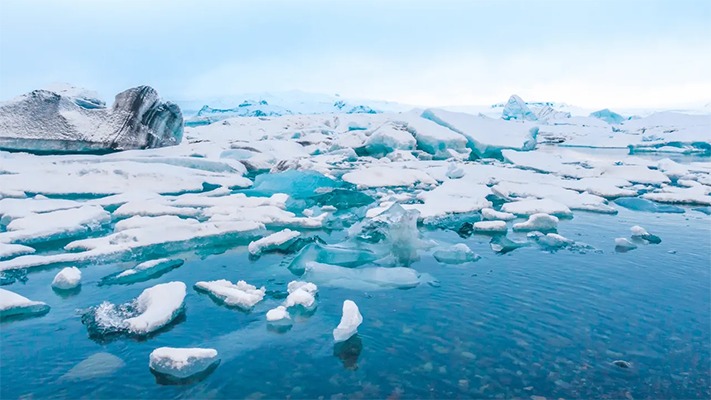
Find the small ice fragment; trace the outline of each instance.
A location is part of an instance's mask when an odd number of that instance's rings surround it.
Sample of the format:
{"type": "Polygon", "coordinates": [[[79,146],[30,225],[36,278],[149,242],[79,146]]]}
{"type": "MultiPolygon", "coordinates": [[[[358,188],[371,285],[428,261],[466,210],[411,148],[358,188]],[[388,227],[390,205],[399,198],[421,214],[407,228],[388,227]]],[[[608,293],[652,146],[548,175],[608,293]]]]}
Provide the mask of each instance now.
{"type": "Polygon", "coordinates": [[[69,290],[74,289],[80,285],[81,279],[81,271],[76,267],[66,267],[59,272],[55,277],[51,285],[53,288],[61,290],[69,290]]]}
{"type": "Polygon", "coordinates": [[[218,354],[215,349],[203,348],[183,348],[161,347],[150,353],[149,360],[149,367],[154,371],[158,373],[179,379],[185,379],[205,371],[218,362],[218,354]]]}
{"type": "Polygon", "coordinates": [[[298,281],[293,281],[288,284],[287,290],[289,294],[284,303],[285,307],[293,307],[299,305],[308,310],[312,310],[315,305],[315,296],[318,291],[318,286],[310,282],[298,281]]]}
{"type": "Polygon", "coordinates": [[[355,302],[346,299],[343,304],[342,315],[341,321],[337,327],[333,332],[334,340],[336,342],[344,342],[357,333],[357,329],[362,322],[363,318],[355,302]]]}
{"type": "Polygon", "coordinates": [[[186,286],[183,282],[175,281],[156,285],[150,288],[144,290],[136,300],[135,306],[140,314],[135,317],[126,319],[124,322],[129,332],[136,334],[147,334],[155,331],[165,326],[178,316],[183,308],[184,300],[186,293],[186,286]]]}
{"type": "Polygon", "coordinates": [[[290,325],[292,322],[290,315],[285,306],[282,305],[270,310],[266,313],[266,319],[269,324],[282,325],[290,325]]]}
{"type": "Polygon", "coordinates": [[[292,244],[295,239],[301,235],[300,232],[287,229],[283,230],[249,243],[248,249],[251,255],[258,255],[264,252],[285,250],[292,244]]]}
{"type": "Polygon", "coordinates": [[[508,221],[512,220],[516,218],[515,214],[510,213],[506,212],[497,211],[493,209],[489,208],[485,208],[481,210],[482,218],[485,220],[497,220],[508,221]]]}
{"type": "Polygon", "coordinates": [[[638,225],[631,227],[632,237],[634,239],[641,239],[653,244],[657,244],[661,243],[661,238],[655,235],[649,233],[642,227],[638,225]]]}
{"type": "Polygon", "coordinates": [[[13,292],[4,289],[0,289],[0,318],[4,318],[12,316],[37,316],[42,315],[48,312],[50,308],[47,304],[43,302],[30,300],[25,297],[13,292]]]}
{"type": "Polygon", "coordinates": [[[574,241],[564,237],[564,236],[554,233],[543,234],[543,233],[536,231],[530,232],[527,236],[531,239],[536,242],[545,249],[549,250],[553,250],[557,249],[574,244],[574,241]]]}
{"type": "Polygon", "coordinates": [[[459,243],[448,248],[436,250],[433,254],[435,259],[440,262],[448,264],[457,264],[476,261],[480,259],[481,257],[473,252],[465,243],[459,243]]]}
{"type": "Polygon", "coordinates": [[[484,221],[474,222],[473,225],[474,230],[478,232],[501,233],[507,231],[507,226],[505,221],[499,221],[493,220],[495,221],[484,221]]]}
{"type": "Polygon", "coordinates": [[[628,369],[632,367],[632,365],[630,362],[622,360],[616,360],[611,363],[614,365],[624,369],[628,369]]]}
{"type": "Polygon", "coordinates": [[[557,217],[543,213],[537,213],[530,216],[526,222],[519,223],[513,224],[513,229],[516,231],[548,231],[555,230],[559,221],[557,217]]]}
{"type": "Polygon", "coordinates": [[[229,306],[237,307],[244,310],[249,310],[256,304],[262,300],[266,292],[264,286],[258,289],[254,286],[249,284],[242,280],[234,284],[227,280],[223,279],[221,280],[202,282],[197,282],[194,288],[207,292],[212,296],[223,302],[229,306]]]}
{"type": "Polygon", "coordinates": [[[637,245],[636,245],[625,238],[616,238],[615,241],[615,245],[616,245],[615,249],[620,252],[624,252],[638,248],[637,247],[637,245]]]}

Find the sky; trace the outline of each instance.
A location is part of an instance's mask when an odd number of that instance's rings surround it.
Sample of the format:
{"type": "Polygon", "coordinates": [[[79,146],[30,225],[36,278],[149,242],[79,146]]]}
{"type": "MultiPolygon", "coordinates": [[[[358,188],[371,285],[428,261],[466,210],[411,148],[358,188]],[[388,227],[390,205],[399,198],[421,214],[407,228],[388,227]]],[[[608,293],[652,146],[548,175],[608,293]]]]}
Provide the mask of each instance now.
{"type": "Polygon", "coordinates": [[[154,86],[165,99],[192,100],[251,93],[295,90],[429,106],[480,105],[504,102],[514,92],[529,101],[557,101],[585,107],[666,107],[711,102],[711,1],[703,0],[499,0],[371,1],[329,0],[247,1],[113,0],[1,0],[0,5],[0,99],[5,100],[54,82],[66,82],[96,90],[107,100],[123,89],[143,84],[154,86]]]}

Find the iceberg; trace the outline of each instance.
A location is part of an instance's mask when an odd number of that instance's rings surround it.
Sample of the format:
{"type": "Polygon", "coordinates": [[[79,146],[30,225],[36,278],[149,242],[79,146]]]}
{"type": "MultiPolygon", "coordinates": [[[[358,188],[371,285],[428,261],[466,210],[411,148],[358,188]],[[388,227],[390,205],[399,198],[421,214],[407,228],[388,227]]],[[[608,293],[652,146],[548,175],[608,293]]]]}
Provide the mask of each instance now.
{"type": "Polygon", "coordinates": [[[156,90],[147,86],[132,88],[118,94],[111,109],[100,107],[87,108],[77,103],[76,98],[64,94],[46,90],[36,90],[0,105],[0,149],[44,153],[97,153],[121,150],[151,148],[175,145],[181,142],[183,134],[183,118],[179,107],[173,103],[161,101],[156,90]]]}
{"type": "Polygon", "coordinates": [[[344,342],[356,334],[358,327],[363,323],[363,318],[355,302],[351,300],[345,300],[343,304],[341,321],[333,332],[334,342],[344,342]]]}
{"type": "Polygon", "coordinates": [[[556,230],[559,220],[557,217],[548,214],[542,213],[537,213],[529,216],[528,220],[524,222],[513,224],[513,231],[549,231],[556,230]]]}
{"type": "Polygon", "coordinates": [[[0,288],[0,319],[4,319],[10,317],[25,317],[40,316],[45,314],[50,311],[50,306],[43,302],[30,300],[27,298],[11,291],[0,288]]]}
{"type": "Polygon", "coordinates": [[[52,282],[51,286],[55,289],[62,290],[69,290],[76,289],[81,283],[81,271],[76,267],[66,267],[61,270],[55,277],[52,282]]]}
{"type": "Polygon", "coordinates": [[[208,293],[212,297],[230,307],[236,307],[245,311],[250,309],[264,298],[266,291],[264,287],[258,288],[241,280],[234,284],[227,280],[223,280],[210,281],[206,282],[202,281],[195,284],[195,289],[208,293]]]}
{"type": "Polygon", "coordinates": [[[132,268],[106,276],[100,281],[99,285],[124,284],[128,284],[140,282],[152,279],[160,276],[171,270],[183,265],[184,261],[180,259],[161,258],[147,261],[141,263],[132,268]]]}
{"type": "Polygon", "coordinates": [[[502,117],[500,117],[504,120],[521,120],[534,121],[538,120],[537,116],[532,112],[524,101],[520,97],[516,95],[512,95],[507,102],[503,110],[502,117]]]}
{"type": "Polygon", "coordinates": [[[608,123],[613,125],[620,124],[628,119],[623,116],[608,109],[603,109],[591,113],[589,116],[600,119],[608,123]]]}
{"type": "Polygon", "coordinates": [[[275,233],[252,242],[248,246],[248,250],[251,255],[256,256],[266,252],[285,251],[292,245],[301,234],[300,232],[287,229],[275,233]]]}
{"type": "Polygon", "coordinates": [[[205,348],[183,348],[161,347],[151,351],[149,358],[149,368],[156,373],[181,380],[187,379],[201,373],[214,368],[219,361],[218,353],[215,349],[205,348]]]}
{"type": "Polygon", "coordinates": [[[433,253],[434,258],[439,262],[447,264],[459,264],[469,262],[473,262],[479,260],[481,257],[473,252],[465,243],[459,243],[446,248],[444,248],[437,250],[433,253]]]}

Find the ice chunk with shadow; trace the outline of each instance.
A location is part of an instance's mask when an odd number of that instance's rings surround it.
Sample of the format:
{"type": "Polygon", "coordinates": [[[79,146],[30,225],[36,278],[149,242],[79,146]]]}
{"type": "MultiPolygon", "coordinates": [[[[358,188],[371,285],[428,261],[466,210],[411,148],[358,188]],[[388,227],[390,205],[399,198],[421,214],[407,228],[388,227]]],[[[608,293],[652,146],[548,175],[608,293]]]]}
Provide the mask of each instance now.
{"type": "Polygon", "coordinates": [[[79,287],[81,283],[81,271],[76,267],[66,267],[61,270],[55,277],[51,285],[53,289],[63,291],[69,290],[73,290],[79,287]]]}
{"type": "Polygon", "coordinates": [[[341,360],[344,368],[348,370],[356,370],[358,367],[358,360],[363,348],[362,339],[356,334],[344,341],[334,343],[333,355],[341,360]]]}
{"type": "Polygon", "coordinates": [[[157,382],[163,384],[171,384],[192,383],[201,380],[214,370],[219,362],[218,354],[217,350],[209,348],[183,348],[161,347],[151,352],[149,359],[149,367],[156,377],[157,382]]]}
{"type": "Polygon", "coordinates": [[[156,285],[144,290],[139,297],[132,301],[124,304],[116,305],[106,301],[95,307],[90,308],[82,317],[82,321],[87,327],[90,337],[103,341],[114,335],[121,334],[140,336],[146,336],[158,331],[175,321],[183,314],[184,299],[186,294],[186,285],[182,282],[170,282],[156,285]]]}
{"type": "Polygon", "coordinates": [[[146,261],[141,263],[132,268],[106,276],[99,283],[99,285],[124,284],[130,284],[145,281],[159,277],[168,272],[183,265],[184,261],[181,259],[162,258],[146,261]]]}
{"type": "Polygon", "coordinates": [[[537,213],[530,216],[527,221],[519,223],[513,224],[513,231],[541,231],[543,232],[556,230],[559,220],[557,217],[543,213],[537,213]]]}
{"type": "Polygon", "coordinates": [[[266,291],[264,287],[258,288],[242,280],[234,284],[227,280],[223,279],[221,280],[202,282],[198,282],[194,285],[196,290],[208,293],[211,297],[219,302],[231,307],[235,307],[246,311],[250,309],[264,298],[266,291]]]}
{"type": "Polygon", "coordinates": [[[277,193],[288,193],[291,198],[298,199],[302,199],[311,198],[329,189],[341,187],[342,183],[317,172],[311,171],[288,170],[283,172],[262,174],[255,177],[252,188],[244,191],[246,194],[262,196],[270,196],[277,193]]]}
{"type": "Polygon", "coordinates": [[[311,261],[305,263],[303,278],[317,283],[322,286],[361,290],[404,289],[416,287],[421,283],[421,276],[416,270],[405,267],[380,267],[346,268],[335,265],[325,264],[311,261]]]}
{"type": "Polygon", "coordinates": [[[363,321],[363,318],[356,303],[351,300],[344,300],[341,319],[339,324],[333,332],[334,342],[343,342],[349,339],[357,333],[357,330],[363,321]]]}
{"type": "Polygon", "coordinates": [[[493,237],[490,242],[490,246],[494,252],[501,254],[505,254],[515,250],[519,248],[528,246],[528,242],[519,242],[513,241],[506,237],[502,235],[493,237]]]}
{"type": "Polygon", "coordinates": [[[289,293],[284,302],[284,306],[288,308],[300,308],[300,310],[309,313],[316,309],[316,299],[315,297],[318,291],[318,287],[314,284],[310,282],[298,281],[293,281],[288,284],[287,292],[289,293]]]}
{"type": "Polygon", "coordinates": [[[479,260],[481,257],[473,252],[465,243],[459,243],[446,248],[444,248],[437,250],[433,253],[434,258],[439,262],[447,264],[460,264],[468,262],[473,262],[479,260]]]}
{"type": "Polygon", "coordinates": [[[507,225],[505,221],[489,220],[491,221],[482,221],[476,222],[472,225],[474,232],[478,233],[493,234],[503,234],[508,230],[507,225]]]}
{"type": "Polygon", "coordinates": [[[280,305],[273,309],[269,310],[266,314],[267,325],[268,329],[275,332],[282,333],[288,331],[293,326],[293,321],[287,309],[284,305],[280,305]]]}
{"type": "Polygon", "coordinates": [[[625,238],[616,238],[615,241],[615,250],[618,252],[625,252],[636,249],[637,245],[625,238]]]}
{"type": "Polygon", "coordinates": [[[649,243],[653,244],[657,244],[661,243],[661,238],[648,232],[641,226],[636,225],[631,227],[632,237],[634,239],[642,240],[649,243]]]}
{"type": "Polygon", "coordinates": [[[250,255],[257,256],[266,252],[270,252],[285,251],[290,248],[301,234],[300,232],[288,229],[283,230],[261,238],[249,244],[248,249],[250,255]]]}
{"type": "Polygon", "coordinates": [[[58,379],[61,381],[68,381],[73,382],[89,380],[111,376],[117,371],[125,366],[125,362],[120,358],[112,354],[104,352],[100,352],[91,355],[73,367],[58,379]]]}
{"type": "Polygon", "coordinates": [[[684,209],[676,206],[659,204],[650,200],[645,199],[638,197],[623,197],[614,200],[615,204],[636,211],[659,213],[685,213],[684,209]]]}
{"type": "Polygon", "coordinates": [[[44,315],[49,312],[50,306],[43,302],[39,301],[33,301],[23,296],[11,291],[0,288],[0,319],[4,320],[12,318],[13,319],[20,319],[44,315]]]}

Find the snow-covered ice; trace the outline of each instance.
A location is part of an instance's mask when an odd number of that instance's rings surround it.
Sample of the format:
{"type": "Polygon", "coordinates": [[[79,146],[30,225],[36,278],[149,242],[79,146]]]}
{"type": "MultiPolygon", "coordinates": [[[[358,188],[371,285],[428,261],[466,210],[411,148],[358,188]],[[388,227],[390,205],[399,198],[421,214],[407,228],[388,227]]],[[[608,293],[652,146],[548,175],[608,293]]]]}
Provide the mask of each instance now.
{"type": "Polygon", "coordinates": [[[144,335],[155,331],[167,325],[182,311],[186,292],[186,285],[182,282],[168,282],[170,283],[159,284],[144,290],[136,300],[135,307],[139,314],[135,317],[129,318],[124,321],[129,332],[144,335]]]}
{"type": "Polygon", "coordinates": [[[54,278],[52,282],[52,287],[56,289],[63,290],[69,290],[77,288],[81,283],[81,271],[76,267],[66,267],[61,270],[54,278]]]}
{"type": "Polygon", "coordinates": [[[513,226],[513,230],[518,231],[549,231],[554,230],[558,227],[559,220],[557,217],[544,213],[537,213],[529,216],[526,222],[516,223],[513,226]]]}
{"type": "Polygon", "coordinates": [[[149,358],[149,366],[153,371],[179,379],[185,379],[205,371],[219,361],[217,350],[208,348],[186,348],[160,347],[151,352],[149,358]]]}
{"type": "Polygon", "coordinates": [[[334,342],[342,342],[347,340],[357,333],[357,329],[363,323],[363,318],[356,303],[351,300],[345,300],[343,304],[342,315],[339,325],[333,331],[334,342]]]}
{"type": "Polygon", "coordinates": [[[485,220],[495,220],[508,221],[512,220],[516,218],[515,214],[506,212],[497,211],[493,209],[489,208],[485,208],[481,210],[482,218],[485,220]]]}
{"type": "Polygon", "coordinates": [[[50,306],[43,302],[39,301],[33,301],[23,296],[8,290],[0,288],[0,318],[5,318],[15,316],[38,316],[49,312],[50,306]]]}
{"type": "Polygon", "coordinates": [[[250,243],[248,247],[249,254],[258,255],[265,252],[285,250],[302,234],[300,232],[288,229],[283,230],[264,237],[250,243]]]}
{"type": "Polygon", "coordinates": [[[209,282],[202,281],[195,284],[195,288],[208,293],[228,306],[237,307],[244,310],[249,310],[264,298],[266,291],[264,287],[258,288],[241,280],[235,284],[227,280],[223,279],[209,282]]]}
{"type": "Polygon", "coordinates": [[[291,325],[292,321],[291,317],[286,307],[287,306],[280,305],[273,309],[269,310],[266,314],[266,319],[269,324],[280,325],[291,325]]]}
{"type": "Polygon", "coordinates": [[[492,221],[484,221],[474,222],[473,225],[474,230],[478,232],[491,233],[503,233],[507,231],[507,225],[505,221],[490,220],[492,221]]]}
{"type": "Polygon", "coordinates": [[[162,258],[160,259],[150,260],[141,263],[132,268],[127,269],[123,271],[115,273],[105,277],[101,280],[101,284],[128,284],[148,280],[161,275],[166,272],[182,265],[185,262],[181,259],[162,258]]]}

